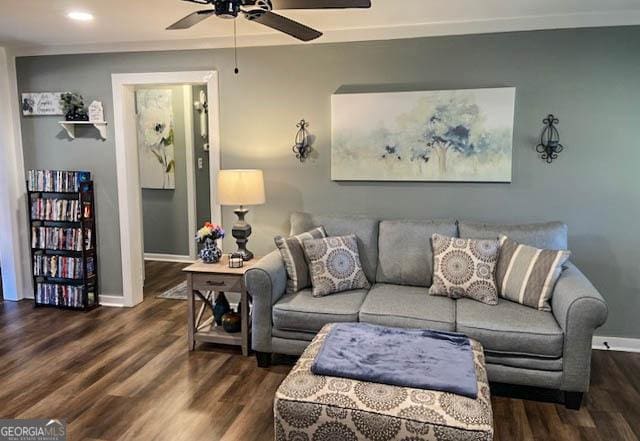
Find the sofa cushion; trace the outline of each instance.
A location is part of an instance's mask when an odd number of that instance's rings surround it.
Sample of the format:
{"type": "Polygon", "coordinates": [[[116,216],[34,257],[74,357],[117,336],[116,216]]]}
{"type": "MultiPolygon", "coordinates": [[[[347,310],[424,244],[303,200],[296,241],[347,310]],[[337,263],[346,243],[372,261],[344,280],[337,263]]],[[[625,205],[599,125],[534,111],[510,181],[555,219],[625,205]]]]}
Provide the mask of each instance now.
{"type": "Polygon", "coordinates": [[[490,364],[513,367],[527,369],[531,369],[543,371],[562,371],[563,367],[563,358],[538,357],[511,355],[505,355],[488,351],[485,351],[486,364],[490,364]]]}
{"type": "Polygon", "coordinates": [[[557,358],[562,356],[563,346],[563,332],[551,312],[539,311],[501,298],[496,306],[491,306],[468,299],[461,299],[456,302],[456,330],[480,341],[487,351],[495,353],[557,358]]]}
{"type": "Polygon", "coordinates": [[[342,236],[351,234],[355,234],[358,239],[358,243],[359,253],[363,269],[368,279],[372,284],[375,280],[378,255],[378,227],[379,221],[375,219],[355,216],[332,216],[314,215],[307,213],[293,213],[291,216],[291,235],[295,235],[323,225],[328,236],[342,236]]]}
{"type": "Polygon", "coordinates": [[[498,224],[491,224],[460,221],[458,225],[460,238],[492,239],[496,239],[501,235],[505,235],[514,240],[526,245],[544,249],[557,250],[565,250],[568,246],[567,233],[568,235],[568,228],[566,224],[559,222],[554,222],[531,224],[510,225],[498,224]]]}
{"type": "Polygon", "coordinates": [[[378,246],[379,251],[376,280],[379,283],[384,283],[428,287],[432,284],[433,262],[432,249],[430,239],[433,234],[440,234],[448,236],[457,236],[457,226],[454,220],[389,220],[380,222],[378,246]]]}
{"type": "Polygon", "coordinates": [[[273,307],[273,323],[275,328],[292,331],[311,332],[318,332],[326,323],[345,322],[358,322],[358,312],[367,294],[367,290],[357,290],[344,292],[325,297],[313,297],[310,289],[306,289],[294,294],[285,294],[273,307]]]}
{"type": "Polygon", "coordinates": [[[276,338],[291,340],[305,341],[308,342],[312,340],[315,336],[317,332],[312,332],[290,331],[284,330],[273,327],[272,330],[272,336],[276,338]]]}
{"type": "Polygon", "coordinates": [[[363,322],[387,326],[399,327],[424,328],[447,331],[455,331],[455,301],[449,298],[429,296],[426,288],[386,284],[376,284],[369,292],[360,309],[359,320],[363,322]]]}

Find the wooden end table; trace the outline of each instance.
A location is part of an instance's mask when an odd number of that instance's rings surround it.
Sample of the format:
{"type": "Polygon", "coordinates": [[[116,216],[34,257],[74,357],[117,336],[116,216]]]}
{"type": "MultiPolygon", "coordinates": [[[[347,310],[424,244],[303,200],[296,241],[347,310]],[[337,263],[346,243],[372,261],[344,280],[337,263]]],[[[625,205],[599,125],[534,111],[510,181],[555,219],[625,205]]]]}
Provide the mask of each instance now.
{"type": "Polygon", "coordinates": [[[225,255],[218,264],[207,264],[199,261],[183,269],[187,274],[188,318],[188,344],[190,352],[194,350],[196,342],[205,342],[241,346],[243,355],[248,357],[250,346],[250,316],[249,297],[244,282],[244,273],[258,262],[258,258],[245,262],[243,268],[228,268],[228,255],[225,255]],[[241,333],[228,333],[220,326],[216,326],[213,316],[213,307],[217,295],[226,292],[235,292],[241,294],[241,333]],[[196,315],[196,299],[202,302],[196,315]],[[206,309],[211,312],[211,317],[204,319],[206,309]]]}

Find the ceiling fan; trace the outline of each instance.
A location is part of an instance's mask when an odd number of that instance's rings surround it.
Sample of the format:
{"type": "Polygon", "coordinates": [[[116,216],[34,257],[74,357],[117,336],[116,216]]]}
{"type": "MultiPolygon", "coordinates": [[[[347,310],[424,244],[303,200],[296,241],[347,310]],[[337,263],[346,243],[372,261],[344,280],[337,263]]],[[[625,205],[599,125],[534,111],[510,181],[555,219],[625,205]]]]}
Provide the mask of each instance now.
{"type": "Polygon", "coordinates": [[[192,3],[212,6],[211,8],[197,11],[181,19],[167,28],[169,30],[177,30],[189,28],[212,16],[228,19],[236,19],[241,13],[247,19],[277,30],[303,41],[310,41],[323,36],[321,32],[295,21],[273,12],[273,10],[302,9],[336,9],[359,8],[371,8],[371,0],[182,0],[192,3]]]}

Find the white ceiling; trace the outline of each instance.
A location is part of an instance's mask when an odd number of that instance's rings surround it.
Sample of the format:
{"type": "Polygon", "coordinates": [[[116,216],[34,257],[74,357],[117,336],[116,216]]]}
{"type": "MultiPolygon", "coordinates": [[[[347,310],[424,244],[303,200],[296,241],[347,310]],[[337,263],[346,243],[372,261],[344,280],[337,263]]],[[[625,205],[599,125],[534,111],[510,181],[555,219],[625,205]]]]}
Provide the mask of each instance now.
{"type": "MultiPolygon", "coordinates": [[[[203,7],[178,0],[0,0],[0,44],[13,48],[17,54],[41,54],[219,47],[226,47],[232,44],[233,23],[221,19],[211,18],[187,31],[164,31],[165,27],[185,15],[203,7]],[[87,23],[74,22],[65,17],[71,10],[89,11],[95,15],[95,21],[87,23]]],[[[357,41],[439,35],[464,34],[544,29],[625,25],[640,25],[640,0],[372,0],[373,8],[365,10],[288,11],[282,14],[323,31],[325,35],[315,42],[357,41]]],[[[296,40],[254,23],[238,19],[239,45],[297,44],[296,40]]]]}

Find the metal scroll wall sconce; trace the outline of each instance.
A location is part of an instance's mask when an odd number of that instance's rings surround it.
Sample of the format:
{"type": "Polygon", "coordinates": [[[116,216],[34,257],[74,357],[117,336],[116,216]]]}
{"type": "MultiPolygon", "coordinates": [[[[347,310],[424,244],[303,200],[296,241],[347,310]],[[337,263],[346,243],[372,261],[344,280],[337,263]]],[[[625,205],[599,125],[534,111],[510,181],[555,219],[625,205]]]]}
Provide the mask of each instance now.
{"type": "Polygon", "coordinates": [[[295,143],[292,149],[295,154],[297,159],[302,163],[308,158],[312,150],[309,132],[307,130],[309,123],[303,119],[295,126],[299,129],[296,135],[295,139],[295,143]]]}
{"type": "Polygon", "coordinates": [[[554,160],[558,158],[558,154],[564,150],[564,146],[560,142],[560,137],[556,126],[559,122],[559,119],[552,114],[550,114],[542,121],[545,126],[541,135],[540,142],[536,147],[536,151],[541,155],[541,159],[545,160],[550,165],[554,160]]]}

